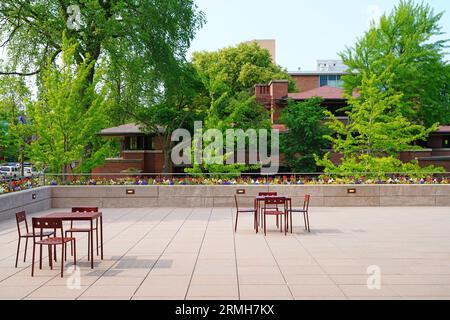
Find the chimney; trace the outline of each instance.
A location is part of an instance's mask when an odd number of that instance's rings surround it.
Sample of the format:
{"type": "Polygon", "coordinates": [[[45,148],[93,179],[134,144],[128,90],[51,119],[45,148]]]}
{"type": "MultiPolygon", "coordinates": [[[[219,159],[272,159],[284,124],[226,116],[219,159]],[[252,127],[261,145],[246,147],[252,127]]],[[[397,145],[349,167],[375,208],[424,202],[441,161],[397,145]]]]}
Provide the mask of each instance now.
{"type": "Polygon", "coordinates": [[[269,85],[270,89],[271,103],[272,124],[277,124],[283,107],[283,102],[288,96],[288,92],[289,84],[288,80],[273,80],[269,85]]]}

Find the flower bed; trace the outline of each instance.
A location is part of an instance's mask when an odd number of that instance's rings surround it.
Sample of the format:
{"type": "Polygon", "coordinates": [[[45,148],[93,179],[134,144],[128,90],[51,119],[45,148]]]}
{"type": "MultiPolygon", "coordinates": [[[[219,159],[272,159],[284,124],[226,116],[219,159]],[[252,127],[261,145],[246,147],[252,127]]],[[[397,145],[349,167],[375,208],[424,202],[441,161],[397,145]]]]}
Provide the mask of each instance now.
{"type": "Polygon", "coordinates": [[[132,177],[115,179],[97,178],[92,178],[82,179],[84,178],[73,179],[64,183],[53,179],[49,185],[144,185],[233,185],[305,185],[342,184],[434,184],[450,184],[449,178],[436,178],[430,177],[423,179],[405,177],[401,176],[393,178],[381,179],[355,179],[351,177],[347,178],[311,178],[292,176],[262,177],[257,178],[247,177],[243,177],[226,179],[199,177],[173,178],[157,178],[141,177],[132,177]]]}
{"type": "Polygon", "coordinates": [[[33,179],[26,178],[24,179],[18,180],[16,181],[0,182],[0,195],[15,192],[32,189],[33,188],[40,185],[37,181],[33,179]]]}
{"type": "MultiPolygon", "coordinates": [[[[401,176],[384,179],[370,179],[346,177],[347,178],[328,178],[324,177],[318,178],[291,176],[263,177],[242,177],[226,179],[201,177],[154,178],[137,176],[137,177],[118,178],[112,179],[103,178],[73,177],[64,181],[60,177],[52,179],[47,176],[45,185],[58,186],[56,185],[81,186],[93,186],[97,185],[101,186],[128,185],[150,186],[161,185],[227,185],[326,185],[338,185],[349,184],[362,185],[385,184],[450,184],[449,178],[441,178],[429,177],[420,179],[401,176]]],[[[16,192],[30,189],[44,185],[44,179],[27,179],[22,180],[0,183],[0,194],[16,192]]]]}

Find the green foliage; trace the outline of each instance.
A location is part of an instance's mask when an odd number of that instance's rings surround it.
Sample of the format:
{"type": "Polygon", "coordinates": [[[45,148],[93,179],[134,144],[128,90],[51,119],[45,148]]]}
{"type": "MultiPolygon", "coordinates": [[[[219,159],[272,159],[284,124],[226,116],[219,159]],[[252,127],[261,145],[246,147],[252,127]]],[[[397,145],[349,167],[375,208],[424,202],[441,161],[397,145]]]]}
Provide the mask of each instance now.
{"type": "Polygon", "coordinates": [[[41,93],[38,101],[29,104],[27,108],[32,126],[37,138],[31,143],[30,156],[33,161],[42,165],[48,165],[49,171],[57,173],[66,173],[68,166],[75,163],[78,167],[72,171],[84,172],[101,163],[109,151],[110,145],[100,140],[96,135],[107,123],[104,111],[104,93],[95,91],[95,84],[86,87],[86,80],[92,67],[92,63],[88,64],[84,63],[75,68],[73,61],[77,45],[64,42],[62,60],[59,66],[49,63],[43,74],[41,93]],[[90,105],[86,109],[86,104],[90,105]]]}
{"type": "MultiPolygon", "coordinates": [[[[199,52],[193,54],[193,63],[204,86],[204,102],[206,106],[204,120],[204,129],[217,129],[223,132],[225,141],[225,133],[227,129],[241,129],[245,131],[249,129],[270,129],[271,125],[269,112],[262,106],[256,103],[254,95],[254,86],[258,83],[267,83],[274,79],[286,79],[290,81],[290,90],[295,91],[295,84],[286,71],[273,63],[269,52],[253,42],[223,49],[213,52],[199,52]]],[[[190,172],[230,173],[235,174],[243,171],[257,169],[258,166],[250,166],[242,164],[230,165],[205,165],[186,170],[190,172]]],[[[231,155],[224,154],[224,159],[231,155]]]]}
{"type": "Polygon", "coordinates": [[[424,178],[430,174],[443,173],[445,169],[433,166],[421,167],[416,160],[408,163],[404,163],[394,156],[378,157],[366,154],[346,156],[341,165],[336,165],[332,163],[327,153],[324,158],[320,159],[317,156],[318,165],[325,167],[324,173],[328,176],[337,177],[347,177],[377,179],[385,179],[390,174],[400,174],[414,178],[424,178]]]}
{"type": "Polygon", "coordinates": [[[313,98],[303,102],[298,103],[293,101],[289,101],[288,107],[283,110],[281,117],[281,121],[288,128],[288,132],[281,135],[281,151],[285,156],[284,163],[294,172],[316,172],[317,170],[314,155],[322,155],[322,149],[326,147],[327,143],[323,136],[329,133],[328,128],[323,124],[325,108],[321,106],[322,98],[313,98]]]}
{"type": "Polygon", "coordinates": [[[242,43],[235,47],[229,47],[213,52],[197,52],[193,54],[193,62],[197,67],[202,80],[205,86],[210,93],[212,98],[221,96],[224,92],[235,94],[244,91],[249,94],[253,94],[255,84],[262,83],[268,83],[272,80],[290,80],[290,85],[289,87],[291,92],[296,90],[295,83],[285,70],[273,63],[269,51],[260,47],[255,41],[251,43],[242,43]]]}
{"type": "Polygon", "coordinates": [[[445,61],[444,50],[448,40],[441,40],[442,31],[439,23],[442,17],[442,13],[435,14],[429,5],[421,4],[416,4],[412,1],[401,1],[394,9],[391,14],[382,16],[378,26],[374,26],[352,47],[345,50],[341,55],[342,60],[349,68],[349,75],[343,77],[345,90],[350,94],[361,85],[365,74],[378,74],[381,86],[389,91],[401,93],[401,100],[395,104],[402,115],[407,117],[410,121],[430,127],[438,122],[443,124],[450,123],[450,81],[449,64],[445,61]]]}
{"type": "MultiPolygon", "coordinates": [[[[27,104],[30,114],[33,118],[33,130],[38,139],[33,145],[32,156],[59,173],[67,163],[79,162],[78,170],[87,170],[100,162],[114,145],[95,136],[93,131],[102,129],[106,126],[119,125],[136,119],[152,106],[161,110],[151,121],[150,128],[159,125],[164,126],[175,109],[160,107],[172,103],[167,100],[168,95],[174,96],[174,90],[167,90],[167,83],[175,83],[174,79],[197,30],[202,27],[205,20],[203,13],[199,11],[193,0],[145,0],[139,1],[117,0],[74,0],[69,2],[54,0],[2,0],[0,4],[0,18],[3,23],[0,33],[3,48],[7,54],[6,62],[0,62],[0,75],[37,76],[36,85],[39,89],[39,101],[27,104]],[[80,7],[81,23],[78,29],[71,28],[67,22],[76,15],[76,10],[71,14],[68,10],[68,5],[80,7]],[[59,72],[53,64],[58,60],[63,52],[64,65],[59,72]],[[74,45],[67,53],[66,38],[74,45]],[[162,86],[170,93],[162,93],[162,86]],[[72,93],[64,97],[64,91],[72,93]],[[43,129],[47,126],[49,134],[43,129]]],[[[184,98],[175,106],[184,108],[184,98]]]]}
{"type": "Polygon", "coordinates": [[[317,165],[325,167],[325,172],[331,173],[348,172],[362,173],[397,172],[409,171],[422,172],[435,171],[440,172],[440,168],[420,168],[417,163],[404,164],[395,157],[398,151],[421,150],[415,143],[420,140],[425,140],[430,133],[436,130],[436,125],[428,129],[423,126],[413,124],[402,115],[398,107],[402,99],[402,95],[390,89],[383,89],[379,76],[363,74],[362,85],[358,88],[361,96],[357,98],[348,97],[351,111],[347,112],[350,121],[346,125],[329,112],[325,112],[330,119],[328,123],[329,128],[333,130],[334,135],[324,136],[332,142],[334,151],[343,155],[342,163],[338,166],[334,165],[329,159],[327,154],[323,159],[316,157],[317,165]]]}
{"type": "Polygon", "coordinates": [[[3,155],[7,159],[13,161],[22,160],[18,157],[23,155],[32,135],[28,126],[24,107],[30,97],[30,92],[25,83],[24,79],[16,76],[5,76],[0,78],[0,155],[3,155]]]}

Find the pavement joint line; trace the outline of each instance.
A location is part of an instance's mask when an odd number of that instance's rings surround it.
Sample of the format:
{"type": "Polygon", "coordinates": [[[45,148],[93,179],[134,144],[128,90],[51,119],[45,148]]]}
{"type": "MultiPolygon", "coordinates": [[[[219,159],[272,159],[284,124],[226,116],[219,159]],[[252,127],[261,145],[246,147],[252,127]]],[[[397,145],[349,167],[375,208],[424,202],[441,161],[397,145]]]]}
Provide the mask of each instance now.
{"type": "Polygon", "coordinates": [[[241,300],[240,286],[239,275],[238,261],[236,245],[236,234],[234,225],[233,212],[235,210],[231,209],[230,208],[231,214],[231,225],[233,236],[233,244],[234,248],[235,262],[237,279],[238,297],[239,300],[241,300]]]}
{"type": "Polygon", "coordinates": [[[318,261],[311,253],[303,244],[298,237],[298,235],[296,234],[294,234],[294,238],[308,254],[314,261],[329,279],[330,280],[334,283],[339,290],[344,296],[348,301],[349,299],[349,298],[342,289],[331,276],[322,266],[318,261]]]}
{"type": "MultiPolygon", "coordinates": [[[[159,255],[157,260],[154,263],[134,292],[130,299],[130,300],[134,298],[134,297],[150,274],[154,268],[154,267],[158,262],[164,254],[167,249],[175,238],[187,220],[189,219],[193,212],[193,208],[191,208],[191,210],[189,214],[187,214],[185,218],[175,233],[171,238],[170,240],[164,248],[160,255],[159,255]]],[[[171,213],[172,214],[176,209],[177,208],[174,208],[171,213]]]]}
{"type": "MultiPolygon", "coordinates": [[[[53,277],[37,288],[31,292],[29,293],[24,297],[20,300],[23,300],[27,298],[33,293],[41,288],[51,281],[55,279],[60,277],[60,275],[58,274],[53,277]]],[[[112,240],[119,235],[128,229],[133,225],[137,223],[138,222],[134,222],[132,223],[131,223],[125,228],[118,233],[116,235],[105,242],[104,243],[104,244],[107,243],[112,240]]],[[[130,213],[129,212],[125,212],[116,219],[113,220],[113,222],[118,221],[123,217],[130,213]]],[[[134,209],[129,209],[127,210],[123,210],[126,211],[131,211],[134,209]]],[[[88,256],[86,255],[81,258],[85,258],[88,256]]],[[[84,293],[93,283],[83,292],[84,293]]],[[[31,267],[31,264],[30,266],[25,269],[27,269],[31,267]]],[[[99,276],[99,278],[104,274],[103,272],[103,274],[99,276]]],[[[94,283],[99,280],[97,279],[94,283]]],[[[142,217],[141,221],[143,219],[142,217]]]]}
{"type": "MultiPolygon", "coordinates": [[[[19,273],[23,272],[27,270],[31,267],[31,263],[27,263],[29,264],[27,266],[20,269],[15,273],[5,278],[0,280],[0,284],[4,281],[19,274],[19,273]]],[[[47,284],[50,281],[56,278],[57,277],[59,277],[59,275],[55,275],[54,277],[50,279],[41,286],[43,286],[47,284]]],[[[117,221],[118,220],[127,214],[128,213],[124,213],[124,214],[113,220],[113,222],[117,221]]],[[[14,257],[15,257],[15,254],[12,255],[0,260],[1,261],[3,261],[9,258],[14,257]]],[[[80,261],[83,258],[87,258],[87,255],[80,257],[80,261]]],[[[49,256],[47,255],[43,255],[43,259],[44,259],[49,256]]],[[[110,239],[105,242],[104,240],[104,244],[113,239],[110,239]]],[[[32,291],[30,294],[40,288],[39,286],[37,289],[32,291]]],[[[87,236],[83,236],[83,238],[87,238],[87,236]]]]}
{"type": "MultiPolygon", "coordinates": [[[[122,255],[108,268],[92,283],[79,295],[78,296],[75,300],[77,300],[90,288],[100,279],[101,279],[104,274],[110,270],[116,265],[135,247],[144,239],[158,226],[176,209],[171,207],[171,211],[166,214],[160,221],[150,228],[151,229],[147,232],[133,245],[122,255]]],[[[147,213],[143,214],[142,218],[129,225],[129,226],[120,232],[115,236],[117,236],[123,232],[124,231],[141,222],[150,213],[147,213]]]]}
{"type": "MultiPolygon", "coordinates": [[[[265,236],[264,235],[264,239],[267,246],[278,268],[289,291],[293,300],[295,299],[295,298],[291,289],[284,275],[278,262],[270,245],[267,237],[265,236]]],[[[280,221],[280,225],[282,226],[283,222],[284,221],[280,221]]],[[[263,230],[262,231],[263,233],[263,230]]]]}
{"type": "Polygon", "coordinates": [[[210,222],[214,208],[211,208],[210,211],[209,216],[205,229],[199,249],[197,253],[196,261],[195,262],[191,276],[189,282],[188,287],[186,291],[184,300],[187,300],[188,293],[189,293],[192,281],[198,261],[200,254],[206,235],[210,222]]]}

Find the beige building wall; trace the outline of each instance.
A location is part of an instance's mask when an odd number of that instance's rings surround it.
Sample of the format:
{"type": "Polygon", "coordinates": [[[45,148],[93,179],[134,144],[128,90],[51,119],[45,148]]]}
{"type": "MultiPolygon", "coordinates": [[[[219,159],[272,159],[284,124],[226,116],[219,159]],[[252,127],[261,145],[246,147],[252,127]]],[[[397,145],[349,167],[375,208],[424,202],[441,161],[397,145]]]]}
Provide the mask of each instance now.
{"type": "Polygon", "coordinates": [[[254,41],[257,42],[260,47],[269,51],[272,57],[272,60],[275,64],[276,62],[276,40],[274,39],[256,39],[245,43],[249,43],[254,41]]]}

